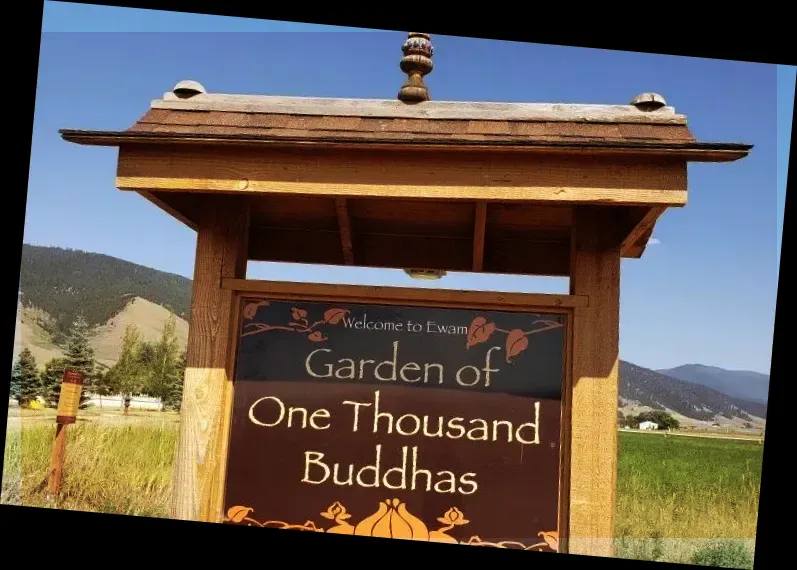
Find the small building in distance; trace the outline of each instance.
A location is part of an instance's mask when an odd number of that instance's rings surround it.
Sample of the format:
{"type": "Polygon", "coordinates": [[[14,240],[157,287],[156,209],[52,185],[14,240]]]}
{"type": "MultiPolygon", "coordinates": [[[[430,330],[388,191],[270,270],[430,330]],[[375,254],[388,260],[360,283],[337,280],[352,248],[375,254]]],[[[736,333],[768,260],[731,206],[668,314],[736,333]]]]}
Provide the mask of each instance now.
{"type": "Polygon", "coordinates": [[[642,430],[657,430],[659,429],[659,425],[657,423],[649,421],[644,421],[639,424],[639,429],[642,430]]]}

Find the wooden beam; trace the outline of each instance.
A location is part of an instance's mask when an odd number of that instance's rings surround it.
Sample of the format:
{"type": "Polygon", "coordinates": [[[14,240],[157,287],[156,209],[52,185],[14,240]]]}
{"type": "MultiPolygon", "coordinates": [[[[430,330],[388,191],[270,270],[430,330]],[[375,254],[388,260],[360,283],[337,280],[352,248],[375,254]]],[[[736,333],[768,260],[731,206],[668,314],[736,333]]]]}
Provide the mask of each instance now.
{"type": "Polygon", "coordinates": [[[346,265],[354,265],[354,259],[352,243],[352,232],[346,199],[342,198],[335,198],[335,204],[339,227],[340,237],[344,261],[346,265]]]}
{"type": "Polygon", "coordinates": [[[221,521],[228,432],[231,407],[232,381],[229,355],[232,344],[232,325],[234,317],[234,293],[221,287],[222,279],[246,277],[246,253],[249,216],[248,201],[232,196],[208,197],[198,227],[197,242],[185,378],[177,453],[175,461],[171,510],[172,518],[211,522],[221,521]]]}
{"type": "Polygon", "coordinates": [[[291,149],[312,149],[354,151],[360,150],[469,152],[525,154],[536,159],[536,155],[567,155],[572,157],[593,158],[597,157],[632,158],[639,161],[665,159],[683,162],[732,162],[746,157],[753,146],[733,143],[682,143],[670,145],[664,144],[632,142],[622,146],[597,143],[588,143],[578,140],[557,143],[536,141],[532,143],[522,138],[497,144],[488,139],[474,140],[462,140],[440,137],[433,140],[415,138],[389,141],[359,140],[348,137],[341,139],[309,139],[305,136],[268,136],[172,133],[168,134],[131,131],[95,131],[61,130],[62,139],[77,144],[94,146],[117,147],[168,145],[226,148],[231,151],[242,148],[261,147],[291,149]]]}
{"type": "Polygon", "coordinates": [[[481,272],[483,267],[485,242],[487,211],[487,204],[483,202],[478,202],[475,206],[475,215],[473,241],[473,272],[481,272]]]}
{"type": "MultiPolygon", "coordinates": [[[[355,237],[353,248],[357,251],[357,265],[365,267],[442,269],[449,271],[469,272],[473,270],[473,240],[469,238],[458,238],[437,236],[358,233],[355,237]]],[[[285,262],[330,265],[346,265],[337,231],[313,231],[256,227],[250,232],[249,259],[256,261],[285,262]]],[[[567,276],[569,272],[569,245],[565,242],[547,242],[518,239],[496,239],[484,253],[483,272],[552,276],[567,276]]]]}
{"type": "Polygon", "coordinates": [[[570,497],[568,553],[612,557],[615,532],[615,506],[617,455],[617,426],[619,323],[620,243],[613,238],[611,213],[599,208],[576,209],[572,243],[570,294],[589,296],[589,306],[574,309],[572,368],[573,384],[570,405],[570,497]]]}
{"type": "Polygon", "coordinates": [[[422,235],[457,237],[473,239],[473,221],[474,203],[426,200],[370,199],[347,199],[350,216],[356,224],[357,232],[368,233],[422,235]]]}
{"type": "Polygon", "coordinates": [[[570,276],[570,248],[568,242],[540,241],[530,241],[519,239],[502,239],[490,237],[490,247],[485,250],[485,259],[483,271],[487,273],[515,274],[560,277],[570,276]]]}
{"type": "Polygon", "coordinates": [[[652,236],[653,229],[651,228],[644,233],[638,240],[638,241],[627,249],[626,254],[621,257],[627,258],[641,258],[645,251],[649,241],[652,236]]]}
{"type": "Polygon", "coordinates": [[[184,146],[166,147],[134,145],[120,147],[116,186],[124,190],[157,189],[166,192],[193,192],[245,194],[286,194],[340,197],[363,197],[478,201],[533,202],[563,204],[587,204],[680,206],[686,203],[686,164],[680,160],[551,156],[533,160],[519,153],[509,154],[364,151],[349,151],[344,155],[327,150],[237,149],[184,146]]]}
{"type": "Polygon", "coordinates": [[[283,282],[227,278],[222,280],[222,288],[242,294],[251,293],[265,294],[276,298],[334,300],[378,299],[387,304],[446,303],[466,307],[474,304],[506,308],[539,307],[564,308],[589,307],[589,297],[582,295],[566,295],[527,293],[510,293],[486,291],[478,291],[369,286],[334,285],[330,284],[283,282]]]}
{"type": "MultiPolygon", "coordinates": [[[[176,207],[172,205],[168,199],[166,199],[156,192],[141,190],[138,193],[159,208],[176,219],[195,231],[197,230],[197,223],[188,216],[184,208],[176,207]]],[[[180,197],[173,194],[171,195],[173,196],[180,197]]]]}
{"type": "Polygon", "coordinates": [[[641,217],[635,220],[632,228],[623,239],[620,246],[620,253],[622,257],[640,257],[645,248],[648,240],[651,235],[656,222],[666,209],[665,207],[652,207],[645,210],[641,217]]]}
{"type": "Polygon", "coordinates": [[[435,236],[376,234],[357,234],[357,248],[361,255],[358,259],[361,265],[369,267],[440,269],[451,271],[472,271],[472,241],[468,239],[451,238],[435,236]]]}

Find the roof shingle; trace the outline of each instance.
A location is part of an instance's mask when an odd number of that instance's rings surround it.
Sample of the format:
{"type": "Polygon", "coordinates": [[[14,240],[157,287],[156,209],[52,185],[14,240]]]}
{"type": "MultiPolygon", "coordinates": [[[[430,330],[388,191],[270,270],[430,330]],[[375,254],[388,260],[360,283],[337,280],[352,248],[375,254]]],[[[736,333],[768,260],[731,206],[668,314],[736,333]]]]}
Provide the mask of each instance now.
{"type": "Polygon", "coordinates": [[[140,133],[175,133],[202,136],[266,136],[270,138],[291,138],[304,137],[314,140],[324,140],[332,138],[355,139],[367,139],[375,142],[418,139],[429,140],[470,140],[482,142],[541,141],[587,141],[591,142],[610,141],[686,142],[695,140],[685,124],[634,124],[585,122],[452,119],[419,119],[334,116],[330,115],[298,115],[278,113],[249,113],[233,111],[198,111],[150,109],[129,131],[140,133]]]}

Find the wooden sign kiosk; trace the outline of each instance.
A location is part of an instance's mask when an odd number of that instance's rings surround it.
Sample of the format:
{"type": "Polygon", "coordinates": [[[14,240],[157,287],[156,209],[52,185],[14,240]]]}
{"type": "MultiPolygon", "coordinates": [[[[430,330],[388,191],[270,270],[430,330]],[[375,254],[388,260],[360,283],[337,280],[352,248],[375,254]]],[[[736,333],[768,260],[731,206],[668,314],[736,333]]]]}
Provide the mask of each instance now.
{"type": "MultiPolygon", "coordinates": [[[[173,516],[180,519],[261,524],[270,514],[224,497],[244,493],[227,472],[264,448],[250,446],[250,427],[267,423],[250,408],[238,410],[233,386],[246,374],[291,373],[296,347],[319,348],[327,340],[356,353],[350,318],[418,318],[424,323],[452,319],[457,345],[405,341],[418,361],[430,350],[452,366],[487,356],[487,375],[491,366],[484,338],[504,332],[495,348],[493,367],[508,369],[510,356],[529,348],[516,379],[521,384],[554,356],[561,355],[561,392],[555,393],[556,414],[528,425],[557,427],[542,436],[558,457],[545,472],[544,488],[514,487],[490,500],[505,509],[528,495],[535,502],[554,496],[553,524],[498,537],[511,547],[528,548],[530,537],[561,551],[611,556],[614,531],[618,382],[620,258],[641,258],[656,221],[665,209],[687,203],[687,162],[731,162],[747,155],[750,145],[696,142],[683,117],[655,94],[640,95],[630,105],[589,105],[431,102],[422,77],[431,70],[431,45],[426,34],[409,34],[401,67],[410,76],[396,101],[209,94],[196,82],[180,82],[127,131],[115,132],[64,130],[63,138],[74,143],[119,147],[117,187],[138,193],[198,233],[186,374],[174,490],[173,516]],[[570,295],[519,294],[265,282],[246,279],[247,260],[570,277],[570,295]],[[544,328],[561,326],[559,337],[527,334],[521,324],[501,324],[531,312],[544,328]],[[271,349],[268,367],[237,354],[245,349],[255,356],[271,349]],[[238,331],[287,329],[283,335],[246,336],[238,331]],[[561,339],[561,345],[527,344],[537,338],[561,339]]],[[[464,526],[475,529],[467,543],[478,544],[499,522],[471,495],[444,512],[407,507],[396,483],[385,488],[371,509],[349,510],[359,496],[355,490],[328,491],[329,504],[312,503],[319,511],[291,514],[298,529],[324,530],[304,521],[320,516],[339,524],[328,532],[380,535],[376,530],[388,514],[407,537],[458,542],[448,536],[464,526]],[[446,526],[433,530],[435,517],[446,526]]],[[[483,493],[498,493],[531,475],[520,472],[525,447],[501,476],[507,453],[479,459],[481,482],[495,472],[499,478],[483,493]]],[[[425,407],[424,416],[457,414],[475,401],[452,390],[425,407]]],[[[305,410],[325,407],[323,382],[304,390],[283,393],[316,398],[305,410]]],[[[464,463],[470,451],[437,441],[437,455],[464,463]]],[[[257,468],[278,470],[289,462],[290,449],[282,449],[257,468]]],[[[403,403],[421,405],[429,391],[398,387],[403,403]]],[[[490,409],[490,399],[511,397],[484,393],[471,410],[490,409]]],[[[313,428],[328,427],[330,411],[309,417],[313,428]]],[[[343,448],[360,444],[344,438],[343,448]]],[[[275,487],[273,493],[297,493],[275,487]]],[[[308,494],[321,486],[305,485],[308,494]]]]}

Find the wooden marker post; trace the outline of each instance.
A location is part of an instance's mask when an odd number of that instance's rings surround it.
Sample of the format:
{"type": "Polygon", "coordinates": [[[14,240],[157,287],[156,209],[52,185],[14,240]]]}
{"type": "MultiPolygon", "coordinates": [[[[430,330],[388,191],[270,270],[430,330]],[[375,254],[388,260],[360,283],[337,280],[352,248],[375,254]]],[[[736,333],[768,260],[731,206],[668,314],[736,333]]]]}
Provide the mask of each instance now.
{"type": "Polygon", "coordinates": [[[81,372],[73,370],[66,370],[63,375],[56,419],[57,425],[56,434],[51,457],[48,486],[48,495],[53,496],[58,494],[62,479],[66,440],[66,426],[75,422],[80,400],[84,378],[81,372]]]}

